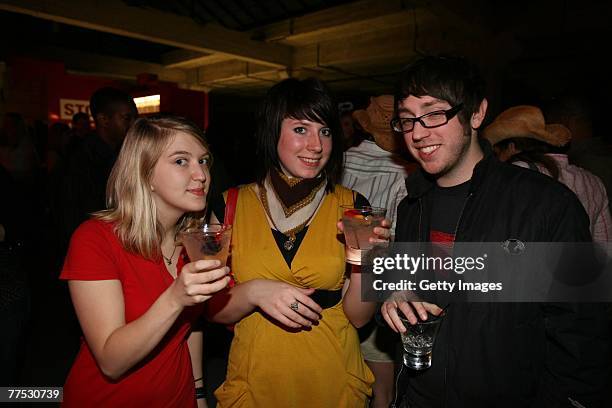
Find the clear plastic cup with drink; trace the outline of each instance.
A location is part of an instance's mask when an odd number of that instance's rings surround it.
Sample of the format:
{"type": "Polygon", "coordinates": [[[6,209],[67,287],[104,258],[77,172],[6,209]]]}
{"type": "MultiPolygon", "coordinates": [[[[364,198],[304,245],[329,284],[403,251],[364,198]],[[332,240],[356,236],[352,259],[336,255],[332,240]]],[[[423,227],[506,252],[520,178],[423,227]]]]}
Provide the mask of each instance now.
{"type": "Polygon", "coordinates": [[[192,226],[183,231],[179,235],[179,240],[185,248],[189,257],[190,261],[218,259],[224,267],[228,259],[232,230],[231,225],[208,223],[204,223],[198,225],[192,226]]]}
{"type": "Polygon", "coordinates": [[[380,226],[385,216],[386,212],[385,208],[366,206],[359,207],[349,206],[342,206],[343,212],[342,220],[344,229],[344,235],[346,243],[346,261],[352,264],[361,265],[363,256],[368,250],[372,249],[373,245],[369,238],[376,236],[373,231],[374,228],[380,226]]]}

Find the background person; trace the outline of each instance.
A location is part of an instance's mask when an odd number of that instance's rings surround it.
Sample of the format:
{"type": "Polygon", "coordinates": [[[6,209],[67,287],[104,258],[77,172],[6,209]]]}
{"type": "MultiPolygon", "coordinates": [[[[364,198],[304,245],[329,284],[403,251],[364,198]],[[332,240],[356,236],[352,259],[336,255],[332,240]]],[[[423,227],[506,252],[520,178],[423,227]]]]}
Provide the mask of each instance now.
{"type": "MultiPolygon", "coordinates": [[[[572,140],[567,152],[571,164],[579,166],[591,172],[601,179],[606,189],[607,196],[612,195],[612,144],[607,133],[607,117],[602,113],[604,104],[599,101],[584,96],[567,94],[555,99],[545,106],[544,115],[548,123],[558,123],[567,127],[572,135],[572,140]],[[593,114],[594,107],[598,107],[599,114],[593,114]],[[602,118],[598,121],[593,120],[597,118],[602,118]]],[[[612,203],[609,202],[609,208],[612,213],[612,203]]]]}
{"type": "Polygon", "coordinates": [[[90,109],[96,125],[95,132],[91,132],[73,148],[69,149],[62,163],[58,164],[57,170],[52,177],[50,187],[50,206],[55,226],[58,243],[58,258],[65,254],[69,240],[76,228],[94,212],[106,209],[105,202],[107,181],[129,127],[137,117],[138,112],[132,96],[116,88],[105,87],[94,92],[90,99],[90,109]]]}
{"type": "Polygon", "coordinates": [[[84,112],[79,112],[74,114],[71,121],[73,133],[74,137],[83,138],[89,134],[92,131],[90,119],[88,114],[84,112]]]}
{"type": "Polygon", "coordinates": [[[0,131],[0,164],[10,173],[14,180],[26,189],[32,185],[39,174],[40,166],[40,158],[38,154],[28,127],[21,113],[9,112],[4,114],[0,131]]]}
{"type": "Polygon", "coordinates": [[[56,166],[66,159],[66,155],[68,138],[70,134],[70,128],[64,122],[55,122],[49,126],[47,139],[47,143],[45,151],[44,163],[48,174],[52,174],[55,170],[56,166]]]}
{"type": "MultiPolygon", "coordinates": [[[[185,119],[169,118],[141,119],[131,128],[109,179],[108,192],[108,209],[96,213],[79,227],[73,236],[61,277],[68,282],[71,296],[84,336],[79,353],[64,386],[64,406],[126,406],[183,407],[196,405],[195,385],[203,398],[202,378],[202,333],[191,331],[192,324],[202,312],[201,304],[228,284],[227,269],[218,262],[204,260],[188,263],[184,259],[182,248],[175,245],[175,238],[181,224],[203,213],[210,181],[209,165],[212,158],[202,132],[185,119]]],[[[205,406],[204,400],[199,398],[198,406],[205,406]]]]}
{"type": "Polygon", "coordinates": [[[602,181],[596,176],[583,168],[570,164],[566,152],[566,148],[572,137],[571,132],[565,126],[558,124],[546,124],[541,110],[534,106],[523,105],[510,108],[501,113],[491,124],[484,129],[483,135],[493,146],[494,150],[500,159],[523,167],[527,167],[548,175],[569,187],[577,196],[589,216],[591,234],[594,242],[608,242],[612,237],[612,220],[609,209],[608,197],[602,181]]]}
{"type": "Polygon", "coordinates": [[[79,112],[73,115],[71,123],[71,128],[67,138],[64,142],[64,155],[69,156],[74,154],[74,151],[79,149],[81,144],[93,130],[91,124],[89,115],[84,112],[79,112]]]}
{"type": "MultiPolygon", "coordinates": [[[[341,184],[360,193],[374,206],[386,208],[387,217],[392,221],[391,234],[394,235],[397,205],[406,195],[406,187],[405,180],[409,173],[417,168],[415,163],[409,163],[396,153],[400,146],[391,129],[390,121],[393,116],[393,95],[382,95],[370,98],[370,103],[366,109],[353,112],[353,116],[364,131],[364,139],[357,145],[348,149],[344,155],[344,170],[341,184]]],[[[398,338],[387,326],[377,327],[375,318],[370,323],[359,331],[360,337],[364,339],[361,344],[362,353],[374,376],[372,407],[388,407],[393,397],[394,361],[394,353],[398,338]]]]}

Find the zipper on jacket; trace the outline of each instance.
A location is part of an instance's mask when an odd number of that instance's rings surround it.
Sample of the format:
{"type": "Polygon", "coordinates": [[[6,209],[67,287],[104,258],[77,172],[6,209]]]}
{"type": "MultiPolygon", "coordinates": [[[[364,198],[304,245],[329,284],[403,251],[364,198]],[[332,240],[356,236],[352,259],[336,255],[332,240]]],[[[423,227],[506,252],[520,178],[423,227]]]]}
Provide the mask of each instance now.
{"type": "Polygon", "coordinates": [[[400,365],[400,369],[397,375],[396,374],[395,385],[395,396],[393,401],[390,405],[389,408],[400,408],[402,403],[403,402],[399,399],[404,396],[405,392],[400,395],[399,391],[400,379],[404,369],[403,359],[400,365]]]}
{"type": "Polygon", "coordinates": [[[454,234],[454,238],[455,240],[459,229],[461,220],[468,202],[469,200],[473,195],[473,194],[471,191],[466,198],[464,202],[460,213],[458,218],[454,234]]]}
{"type": "Polygon", "coordinates": [[[421,196],[418,200],[419,204],[419,214],[418,233],[418,241],[416,242],[421,242],[422,232],[422,223],[423,207],[422,200],[421,196]]]}

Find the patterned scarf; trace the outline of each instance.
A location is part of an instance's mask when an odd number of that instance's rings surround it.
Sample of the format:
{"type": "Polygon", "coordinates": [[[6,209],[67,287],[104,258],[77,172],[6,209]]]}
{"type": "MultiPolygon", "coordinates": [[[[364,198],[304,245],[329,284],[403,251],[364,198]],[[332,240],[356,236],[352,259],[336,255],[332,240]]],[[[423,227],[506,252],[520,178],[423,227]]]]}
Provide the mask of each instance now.
{"type": "Polygon", "coordinates": [[[264,183],[263,188],[260,192],[260,198],[269,215],[272,219],[272,224],[282,233],[289,235],[297,233],[310,222],[317,210],[325,194],[326,179],[322,177],[311,179],[290,178],[278,170],[271,170],[264,183]]]}

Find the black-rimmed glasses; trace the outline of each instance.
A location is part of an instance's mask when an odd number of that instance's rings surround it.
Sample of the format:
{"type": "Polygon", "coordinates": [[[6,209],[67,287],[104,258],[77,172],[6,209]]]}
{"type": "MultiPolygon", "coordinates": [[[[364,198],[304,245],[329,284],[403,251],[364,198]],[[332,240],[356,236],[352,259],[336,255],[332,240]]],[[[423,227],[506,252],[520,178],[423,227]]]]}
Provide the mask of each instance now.
{"type": "Polygon", "coordinates": [[[461,103],[447,110],[442,110],[431,112],[415,118],[395,118],[390,121],[390,124],[394,131],[401,133],[407,133],[413,130],[416,122],[418,122],[425,128],[435,128],[446,124],[463,108],[463,104],[461,103]]]}

